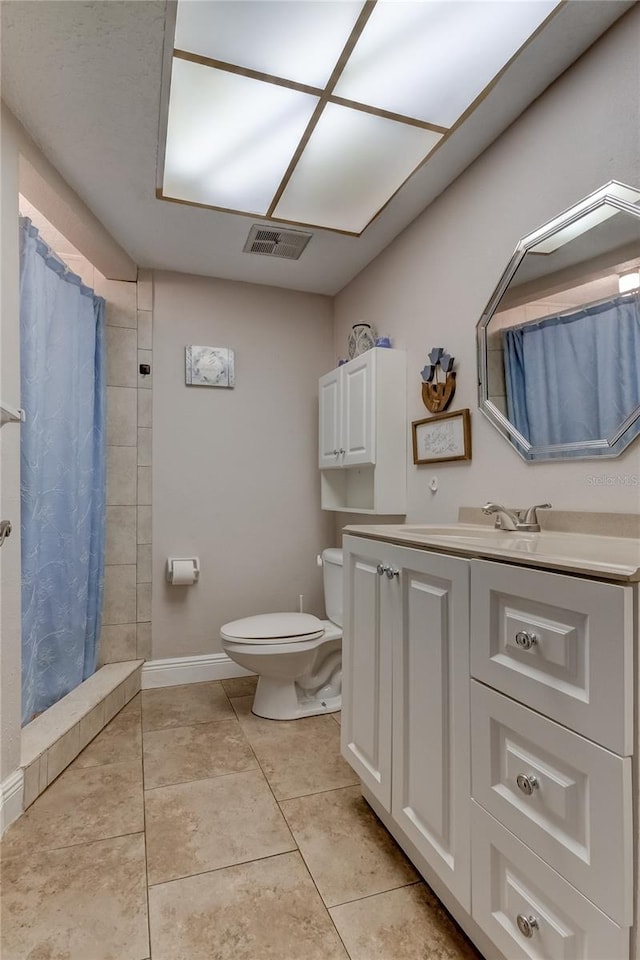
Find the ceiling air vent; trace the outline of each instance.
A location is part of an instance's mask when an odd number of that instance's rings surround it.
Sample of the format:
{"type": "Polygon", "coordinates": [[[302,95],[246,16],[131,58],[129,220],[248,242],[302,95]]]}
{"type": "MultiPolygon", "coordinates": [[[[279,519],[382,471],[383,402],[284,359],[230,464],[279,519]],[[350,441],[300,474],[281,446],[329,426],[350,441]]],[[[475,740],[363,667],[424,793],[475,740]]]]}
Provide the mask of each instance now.
{"type": "Polygon", "coordinates": [[[253,225],[250,231],[243,250],[245,252],[286,259],[297,260],[301,255],[312,235],[306,232],[291,230],[281,230],[274,228],[269,228],[258,225],[253,225]]]}

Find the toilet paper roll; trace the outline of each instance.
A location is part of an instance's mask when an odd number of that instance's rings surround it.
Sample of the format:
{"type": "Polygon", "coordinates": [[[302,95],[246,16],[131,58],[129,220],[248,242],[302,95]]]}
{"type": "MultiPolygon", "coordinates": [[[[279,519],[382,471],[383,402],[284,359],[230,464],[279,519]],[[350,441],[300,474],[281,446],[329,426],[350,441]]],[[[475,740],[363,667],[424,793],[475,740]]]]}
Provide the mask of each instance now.
{"type": "Polygon", "coordinates": [[[171,585],[190,585],[197,581],[197,570],[196,565],[193,559],[178,559],[172,561],[171,568],[170,579],[171,585]]]}

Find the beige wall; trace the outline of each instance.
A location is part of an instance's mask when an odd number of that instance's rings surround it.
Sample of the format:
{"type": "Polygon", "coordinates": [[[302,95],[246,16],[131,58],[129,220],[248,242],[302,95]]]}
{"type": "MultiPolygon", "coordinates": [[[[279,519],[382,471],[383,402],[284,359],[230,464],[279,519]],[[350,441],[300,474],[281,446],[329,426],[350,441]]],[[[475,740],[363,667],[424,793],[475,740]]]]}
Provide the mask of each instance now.
{"type": "MultiPolygon", "coordinates": [[[[457,357],[457,392],[452,407],[472,409],[473,462],[415,467],[409,452],[408,485],[408,520],[424,522],[455,519],[459,505],[478,505],[489,499],[517,506],[549,500],[556,508],[623,512],[640,510],[640,487],[624,483],[624,477],[640,476],[640,442],[616,460],[526,465],[477,410],[475,326],[519,238],[612,178],[640,186],[640,87],[638,69],[640,42],[640,7],[636,6],[572,67],[421,216],[335,298],[335,353],[344,356],[347,333],[354,321],[368,320],[408,353],[408,420],[428,416],[420,398],[420,371],[432,346],[441,345],[457,357]],[[427,483],[434,474],[439,480],[439,491],[432,495],[427,483]]],[[[338,528],[347,520],[338,515],[338,528]]]]}
{"type": "Polygon", "coordinates": [[[333,542],[332,514],[320,512],[319,474],[317,467],[317,378],[333,366],[332,311],[329,298],[254,285],[159,272],[154,283],[154,363],[153,652],[154,659],[220,652],[219,628],[226,621],[260,612],[297,609],[298,594],[304,594],[306,611],[323,615],[321,573],[316,564],[316,553],[333,542]],[[235,350],[236,388],[185,387],[184,346],[190,344],[231,347],[235,350]],[[165,563],[167,556],[200,556],[201,582],[191,587],[168,587],[165,578],[165,563]]]}
{"type": "MultiPolygon", "coordinates": [[[[20,426],[11,423],[0,427],[0,518],[12,520],[13,532],[0,551],[0,783],[19,766],[20,751],[21,691],[21,615],[20,592],[20,492],[19,488],[20,426]]],[[[0,269],[1,308],[0,325],[0,400],[13,406],[19,406],[20,388],[19,375],[18,196],[18,143],[13,128],[6,126],[4,111],[2,121],[0,177],[0,240],[1,246],[0,269]]]]}

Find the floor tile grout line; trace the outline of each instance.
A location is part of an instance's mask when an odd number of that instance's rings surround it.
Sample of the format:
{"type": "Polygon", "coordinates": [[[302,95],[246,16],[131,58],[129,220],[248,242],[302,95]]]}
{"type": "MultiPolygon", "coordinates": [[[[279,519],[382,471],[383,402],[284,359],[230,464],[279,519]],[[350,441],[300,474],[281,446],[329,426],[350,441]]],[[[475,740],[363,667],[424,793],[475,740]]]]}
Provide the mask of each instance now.
{"type": "Polygon", "coordinates": [[[149,948],[149,960],[152,960],[151,927],[149,884],[148,852],[145,796],[146,792],[145,785],[144,742],[145,731],[142,727],[142,697],[141,700],[141,742],[142,764],[142,795],[143,817],[144,839],[145,867],[145,877],[146,883],[145,892],[147,911],[147,928],[149,948]]]}
{"type": "Polygon", "coordinates": [[[169,725],[157,728],[145,729],[143,720],[143,732],[148,733],[161,733],[196,726],[202,726],[211,723],[222,723],[232,721],[237,722],[237,716],[234,711],[234,715],[217,719],[195,720],[188,722],[169,725]]]}
{"type": "Polygon", "coordinates": [[[85,846],[95,843],[99,843],[122,838],[143,835],[145,830],[134,830],[116,834],[111,834],[107,836],[89,839],[85,839],[55,847],[41,846],[34,850],[29,851],[21,850],[16,853],[9,855],[3,855],[0,859],[0,868],[7,862],[21,858],[25,859],[33,855],[37,856],[62,850],[70,850],[81,846],[85,846]]]}
{"type": "Polygon", "coordinates": [[[260,862],[291,854],[300,853],[299,848],[295,846],[290,849],[251,859],[236,861],[194,873],[159,881],[149,885],[149,889],[198,877],[200,877],[236,867],[260,862]]]}
{"type": "Polygon", "coordinates": [[[204,776],[196,777],[192,777],[186,780],[173,781],[165,784],[159,784],[155,786],[145,787],[143,792],[146,794],[151,793],[156,790],[193,783],[201,782],[207,780],[216,780],[232,776],[236,776],[255,772],[260,767],[250,767],[245,769],[232,771],[220,774],[208,774],[204,776]]]}
{"type": "Polygon", "coordinates": [[[389,893],[409,887],[425,885],[423,879],[418,879],[409,881],[405,883],[372,893],[363,895],[362,897],[355,897],[335,904],[327,905],[327,909],[330,911],[350,904],[372,899],[379,896],[383,896],[389,893]]]}
{"type": "Polygon", "coordinates": [[[243,732],[244,735],[261,772],[282,818],[297,850],[299,849],[297,842],[283,812],[280,807],[279,802],[267,775],[253,746],[246,733],[243,732]]]}
{"type": "Polygon", "coordinates": [[[294,796],[281,798],[278,802],[280,804],[302,799],[313,796],[319,796],[326,793],[330,793],[339,790],[344,790],[359,786],[360,784],[360,780],[354,782],[311,792],[303,794],[298,794],[294,796]]]}

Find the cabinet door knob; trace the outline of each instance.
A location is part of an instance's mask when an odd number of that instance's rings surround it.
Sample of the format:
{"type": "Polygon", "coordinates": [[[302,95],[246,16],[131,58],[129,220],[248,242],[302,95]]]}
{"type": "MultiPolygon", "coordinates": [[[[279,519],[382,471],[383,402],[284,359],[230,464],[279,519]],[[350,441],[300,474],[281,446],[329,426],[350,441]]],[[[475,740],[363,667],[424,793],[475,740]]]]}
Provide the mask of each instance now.
{"type": "Polygon", "coordinates": [[[333,454],[336,458],[339,456],[339,452],[338,449],[334,449],[332,452],[333,454]]]}
{"type": "Polygon", "coordinates": [[[528,917],[523,914],[518,914],[516,920],[518,928],[523,936],[527,938],[533,937],[534,931],[540,927],[538,921],[533,915],[528,917]]]}
{"type": "Polygon", "coordinates": [[[518,774],[516,778],[516,782],[518,787],[525,795],[530,796],[539,786],[539,782],[537,777],[533,775],[518,774]]]}
{"type": "Polygon", "coordinates": [[[386,567],[385,570],[387,576],[390,580],[395,577],[399,577],[399,569],[390,567],[386,567]]]}
{"type": "Polygon", "coordinates": [[[515,636],[515,643],[521,648],[527,650],[531,649],[537,642],[537,638],[535,634],[524,631],[518,631],[515,636]]]}
{"type": "Polygon", "coordinates": [[[376,569],[378,576],[382,576],[386,571],[387,569],[388,568],[381,563],[378,563],[376,569]]]}
{"type": "Polygon", "coordinates": [[[344,455],[346,451],[345,450],[344,448],[340,448],[339,450],[339,454],[342,455],[344,455]]]}

